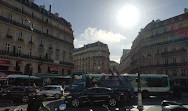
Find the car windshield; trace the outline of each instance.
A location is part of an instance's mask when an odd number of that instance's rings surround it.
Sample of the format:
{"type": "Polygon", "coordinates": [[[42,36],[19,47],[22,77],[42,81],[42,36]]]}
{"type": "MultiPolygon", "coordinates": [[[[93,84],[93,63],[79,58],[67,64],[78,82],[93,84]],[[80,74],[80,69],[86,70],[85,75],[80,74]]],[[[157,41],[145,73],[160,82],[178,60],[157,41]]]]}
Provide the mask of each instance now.
{"type": "Polygon", "coordinates": [[[164,109],[168,106],[176,105],[182,107],[188,108],[188,0],[0,0],[0,111],[123,111],[127,110],[132,111],[164,111],[173,109],[164,109]]]}

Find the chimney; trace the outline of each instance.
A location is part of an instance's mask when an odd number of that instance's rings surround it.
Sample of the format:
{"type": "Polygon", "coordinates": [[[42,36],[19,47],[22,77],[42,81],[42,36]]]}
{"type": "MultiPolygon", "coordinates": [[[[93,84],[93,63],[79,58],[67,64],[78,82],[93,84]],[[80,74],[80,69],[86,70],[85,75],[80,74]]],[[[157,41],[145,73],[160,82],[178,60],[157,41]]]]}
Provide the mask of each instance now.
{"type": "Polygon", "coordinates": [[[49,11],[51,14],[51,4],[49,7],[49,11]]]}
{"type": "Polygon", "coordinates": [[[58,15],[60,14],[56,13],[53,15],[57,18],[60,16],[58,15]]]}
{"type": "Polygon", "coordinates": [[[44,5],[40,5],[40,8],[45,9],[45,5],[43,4],[44,5]]]}
{"type": "Polygon", "coordinates": [[[188,13],[188,9],[186,7],[184,10],[184,13],[188,13]]]}
{"type": "Polygon", "coordinates": [[[34,0],[27,0],[31,3],[34,3],[34,0]]]}

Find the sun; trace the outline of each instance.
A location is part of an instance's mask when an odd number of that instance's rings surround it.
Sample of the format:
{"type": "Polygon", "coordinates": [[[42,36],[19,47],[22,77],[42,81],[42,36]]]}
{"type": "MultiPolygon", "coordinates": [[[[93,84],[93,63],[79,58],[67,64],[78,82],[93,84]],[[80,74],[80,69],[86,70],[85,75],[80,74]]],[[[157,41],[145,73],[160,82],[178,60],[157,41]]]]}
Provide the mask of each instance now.
{"type": "Polygon", "coordinates": [[[136,9],[138,8],[132,5],[128,5],[124,6],[122,9],[121,8],[117,14],[117,21],[119,25],[126,28],[130,28],[134,26],[138,23],[140,15],[140,13],[138,9],[136,9]]]}

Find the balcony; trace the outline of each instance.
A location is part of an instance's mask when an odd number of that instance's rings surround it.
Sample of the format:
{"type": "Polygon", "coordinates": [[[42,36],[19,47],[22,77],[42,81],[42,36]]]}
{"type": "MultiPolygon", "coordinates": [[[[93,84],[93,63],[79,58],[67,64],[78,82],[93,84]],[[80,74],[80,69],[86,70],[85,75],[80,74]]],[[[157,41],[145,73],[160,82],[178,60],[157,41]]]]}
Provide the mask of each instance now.
{"type": "Polygon", "coordinates": [[[35,42],[29,41],[29,44],[33,44],[35,42]]]}
{"type": "MultiPolygon", "coordinates": [[[[10,21],[8,18],[1,16],[0,15],[0,20],[2,20],[3,21],[11,24],[17,26],[28,30],[31,31],[29,26],[23,25],[25,24],[21,25],[22,24],[13,20],[10,21]]],[[[58,41],[62,42],[69,45],[72,45],[72,43],[61,39],[57,37],[55,37],[49,34],[43,33],[41,34],[41,32],[39,30],[35,29],[32,31],[38,34],[45,36],[49,38],[54,39],[58,41]]]]}
{"type": "Polygon", "coordinates": [[[19,41],[23,42],[23,38],[18,38],[18,42],[19,41]]]}
{"type": "Polygon", "coordinates": [[[44,47],[44,45],[42,44],[38,45],[41,47],[44,47]]]}
{"type": "Polygon", "coordinates": [[[161,55],[164,56],[168,56],[173,55],[182,54],[188,51],[185,49],[180,49],[178,50],[170,51],[166,52],[162,52],[161,55]]]}
{"type": "Polygon", "coordinates": [[[61,50],[57,49],[55,50],[58,52],[61,50]]]}
{"type": "MultiPolygon", "coordinates": [[[[31,16],[31,14],[12,5],[7,3],[7,2],[0,0],[0,4],[2,4],[2,5],[12,9],[18,12],[19,13],[21,13],[29,17],[32,17],[34,19],[39,20],[37,21],[41,22],[41,19],[33,15],[31,16]]],[[[31,4],[27,2],[26,4],[26,2],[22,2],[23,4],[31,8],[32,8],[42,14],[44,14],[49,17],[49,18],[54,19],[57,21],[58,20],[56,19],[53,14],[50,13],[50,15],[46,10],[42,10],[42,12],[39,7],[40,6],[38,6],[35,4],[31,4]]],[[[66,20],[62,19],[59,19],[58,22],[59,20],[59,24],[60,23],[68,28],[71,28],[70,22],[69,24],[66,20]]],[[[64,33],[71,34],[63,30],[58,28],[59,27],[53,26],[54,27],[58,29],[59,30],[63,31],[64,33]]],[[[42,22],[45,24],[50,25],[52,25],[48,23],[50,22],[46,23],[48,22],[42,22]]],[[[21,1],[19,0],[15,0],[19,2],[21,1]]]]}
{"type": "Polygon", "coordinates": [[[179,42],[187,42],[188,40],[188,38],[186,37],[177,39],[174,40],[170,40],[165,42],[161,42],[156,44],[151,44],[150,46],[146,45],[141,47],[142,48],[149,48],[147,47],[151,48],[150,47],[160,46],[161,45],[174,43],[179,42]]]}
{"type": "Polygon", "coordinates": [[[12,39],[12,36],[10,35],[6,35],[7,40],[8,39],[12,39]]]}
{"type": "Polygon", "coordinates": [[[52,50],[52,47],[49,47],[49,50],[52,50]]]}

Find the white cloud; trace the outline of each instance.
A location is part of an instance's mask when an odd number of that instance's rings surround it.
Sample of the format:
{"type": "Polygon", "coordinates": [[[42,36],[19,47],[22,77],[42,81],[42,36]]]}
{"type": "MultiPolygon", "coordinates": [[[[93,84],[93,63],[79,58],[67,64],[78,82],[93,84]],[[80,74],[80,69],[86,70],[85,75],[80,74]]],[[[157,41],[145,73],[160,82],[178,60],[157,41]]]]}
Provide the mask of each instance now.
{"type": "Polygon", "coordinates": [[[110,59],[115,61],[118,62],[120,61],[120,57],[122,56],[122,52],[124,48],[130,48],[131,44],[129,40],[124,36],[123,35],[118,33],[108,32],[104,30],[99,30],[95,28],[89,27],[86,29],[85,29],[84,33],[79,35],[79,36],[75,38],[74,43],[76,48],[82,47],[87,44],[97,42],[95,41],[100,41],[108,45],[110,52],[110,59]],[[129,44],[128,42],[129,41],[129,44]]]}

